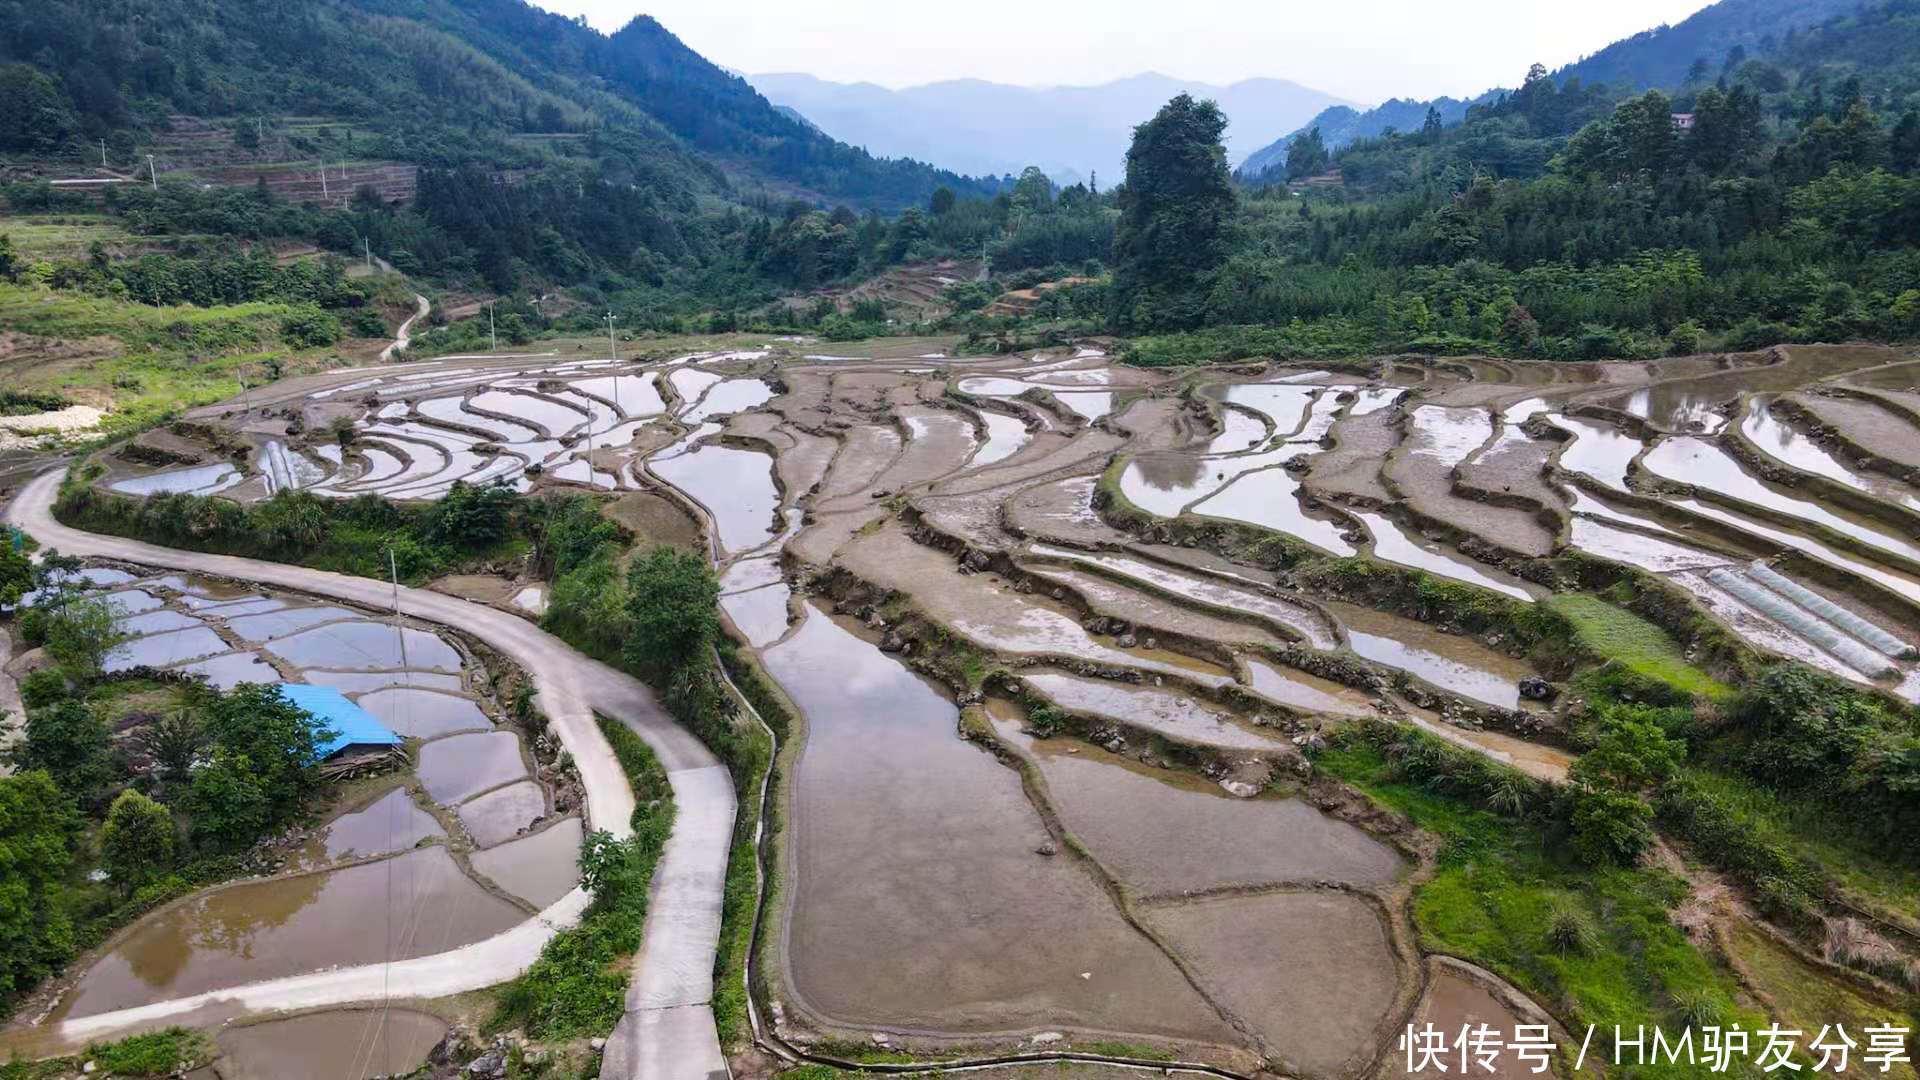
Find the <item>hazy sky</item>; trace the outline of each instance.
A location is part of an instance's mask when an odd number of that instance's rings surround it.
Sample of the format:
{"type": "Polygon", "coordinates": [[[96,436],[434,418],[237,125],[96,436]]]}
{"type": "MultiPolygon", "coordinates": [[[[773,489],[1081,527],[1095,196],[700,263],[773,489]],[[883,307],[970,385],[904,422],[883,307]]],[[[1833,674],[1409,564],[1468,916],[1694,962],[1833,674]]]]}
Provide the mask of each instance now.
{"type": "Polygon", "coordinates": [[[1707,0],[1459,0],[1346,0],[1338,3],[1267,0],[974,0],[959,4],[864,0],[534,0],[552,11],[586,16],[591,25],[610,33],[640,12],[650,14],[714,63],[747,73],[803,72],[840,82],[869,81],[895,87],[963,77],[1027,85],[1096,83],[1148,70],[1219,84],[1256,76],[1282,77],[1368,104],[1393,96],[1469,95],[1495,85],[1515,85],[1533,60],[1555,67],[1643,29],[1686,18],[1707,0]]]}

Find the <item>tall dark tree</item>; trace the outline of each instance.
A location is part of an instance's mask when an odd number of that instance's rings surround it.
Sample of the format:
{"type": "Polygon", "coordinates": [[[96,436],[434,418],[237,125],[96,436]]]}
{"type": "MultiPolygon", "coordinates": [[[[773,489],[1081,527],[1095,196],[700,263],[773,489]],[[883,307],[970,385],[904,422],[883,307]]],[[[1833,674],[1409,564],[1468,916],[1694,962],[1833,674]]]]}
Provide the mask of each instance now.
{"type": "Polygon", "coordinates": [[[1296,180],[1325,171],[1330,162],[1330,155],[1319,127],[1315,126],[1304,135],[1295,138],[1289,146],[1286,161],[1286,175],[1289,180],[1296,180]]]}
{"type": "Polygon", "coordinates": [[[1139,328],[1188,327],[1201,321],[1211,277],[1229,255],[1235,199],[1221,139],[1228,121],[1215,103],[1180,94],[1163,107],[1153,119],[1136,127],[1127,157],[1127,175],[1119,196],[1121,215],[1114,238],[1115,271],[1112,291],[1119,324],[1139,328]]]}

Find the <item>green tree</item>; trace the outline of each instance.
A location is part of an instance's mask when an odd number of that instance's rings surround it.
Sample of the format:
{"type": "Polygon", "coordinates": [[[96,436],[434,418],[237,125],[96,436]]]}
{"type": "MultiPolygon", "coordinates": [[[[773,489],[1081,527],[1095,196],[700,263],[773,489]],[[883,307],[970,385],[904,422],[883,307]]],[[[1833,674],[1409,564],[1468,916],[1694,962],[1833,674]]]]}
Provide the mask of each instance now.
{"type": "Polygon", "coordinates": [[[1148,121],[1136,127],[1127,157],[1127,176],[1119,197],[1121,216],[1115,232],[1112,300],[1119,325],[1140,328],[1183,328],[1202,322],[1211,277],[1227,259],[1233,243],[1232,220],[1236,203],[1221,138],[1228,122],[1215,103],[1180,94],[1148,121]]]}
{"type": "Polygon", "coordinates": [[[1570,771],[1570,779],[1577,784],[1608,787],[1623,791],[1640,791],[1668,778],[1685,758],[1686,744],[1670,737],[1654,719],[1641,715],[1630,707],[1620,706],[1612,708],[1601,722],[1600,732],[1593,746],[1576,761],[1570,771]]]}
{"type": "Polygon", "coordinates": [[[46,75],[25,64],[0,64],[0,152],[40,152],[56,150],[74,133],[75,123],[67,97],[59,85],[46,75]]]}
{"type": "Polygon", "coordinates": [[[239,850],[252,844],[272,826],[274,816],[271,802],[249,759],[244,754],[235,754],[224,747],[217,747],[210,759],[195,771],[184,803],[192,817],[192,830],[196,842],[220,850],[239,850]]]}
{"type": "Polygon", "coordinates": [[[157,717],[143,727],[136,737],[138,745],[153,759],[161,782],[169,787],[186,782],[192,765],[205,743],[205,736],[193,702],[183,701],[176,708],[157,717]]]}
{"type": "Polygon", "coordinates": [[[15,281],[18,277],[19,264],[10,234],[0,233],[0,280],[15,281]]]}
{"type": "Polygon", "coordinates": [[[129,637],[119,628],[117,613],[105,600],[83,599],[59,604],[50,611],[46,623],[46,648],[49,656],[77,681],[88,682],[100,677],[107,656],[129,637]]]}
{"type": "Polygon", "coordinates": [[[167,808],[138,791],[128,789],[115,799],[100,832],[99,841],[102,863],[117,884],[129,892],[165,873],[173,865],[176,836],[175,824],[167,808]]]}
{"type": "Polygon", "coordinates": [[[1583,859],[1593,865],[1634,865],[1653,843],[1653,809],[1639,796],[1603,787],[1577,788],[1572,794],[1571,824],[1574,846],[1583,859]]]}
{"type": "Polygon", "coordinates": [[[68,699],[28,710],[22,739],[8,754],[10,761],[21,770],[40,770],[50,776],[69,797],[86,804],[117,777],[108,725],[91,707],[80,701],[68,699]]]}
{"type": "Polygon", "coordinates": [[[954,192],[949,188],[943,185],[936,188],[930,197],[928,210],[935,216],[943,216],[952,211],[957,200],[954,192]]]}
{"type": "MultiPolygon", "coordinates": [[[[1330,162],[1330,155],[1319,127],[1315,126],[1304,135],[1298,136],[1288,145],[1285,168],[1288,180],[1297,180],[1323,172],[1330,162]]],[[[1437,119],[1437,113],[1429,108],[1430,119],[1437,119]]]]}
{"type": "MultiPolygon", "coordinates": [[[[217,752],[247,762],[251,781],[258,787],[264,803],[267,826],[289,821],[302,810],[308,797],[320,786],[319,742],[329,734],[316,719],[281,695],[273,685],[243,684],[210,702],[204,712],[203,725],[217,752]]],[[[199,791],[199,773],[193,787],[199,791]]]]}
{"type": "Polygon", "coordinates": [[[30,771],[0,778],[0,944],[0,1000],[10,999],[52,973],[72,955],[75,942],[63,885],[71,875],[82,822],[70,801],[46,772],[30,771]]]}
{"type": "Polygon", "coordinates": [[[660,545],[634,561],[628,570],[628,628],[624,656],[640,670],[658,677],[680,672],[704,672],[710,667],[710,647],[720,634],[717,610],[718,584],[708,564],[699,555],[660,545]]]}

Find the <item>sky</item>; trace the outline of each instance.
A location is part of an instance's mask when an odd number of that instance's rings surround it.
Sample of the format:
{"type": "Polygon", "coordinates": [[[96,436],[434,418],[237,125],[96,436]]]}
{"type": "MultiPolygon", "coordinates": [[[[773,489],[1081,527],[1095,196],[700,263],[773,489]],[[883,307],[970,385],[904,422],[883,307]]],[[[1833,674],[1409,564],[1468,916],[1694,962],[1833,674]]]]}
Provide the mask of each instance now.
{"type": "Polygon", "coordinates": [[[1532,61],[1558,67],[1624,36],[1684,18],[1706,5],[1706,0],[1456,0],[1346,0],[1340,3],[1263,0],[970,0],[963,4],[857,0],[534,0],[543,7],[571,16],[584,14],[593,27],[611,33],[639,13],[650,14],[711,62],[745,73],[803,72],[836,82],[868,81],[895,88],[966,77],[1023,85],[1088,85],[1149,71],[1220,85],[1255,76],[1284,78],[1367,105],[1392,97],[1467,96],[1497,85],[1516,85],[1532,61]]]}

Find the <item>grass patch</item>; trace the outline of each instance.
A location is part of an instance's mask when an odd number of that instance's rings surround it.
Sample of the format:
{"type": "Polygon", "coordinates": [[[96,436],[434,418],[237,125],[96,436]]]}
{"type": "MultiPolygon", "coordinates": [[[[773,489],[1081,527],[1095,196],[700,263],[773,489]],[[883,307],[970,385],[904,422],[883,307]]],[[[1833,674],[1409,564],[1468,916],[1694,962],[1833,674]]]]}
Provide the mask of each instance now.
{"type": "MultiPolygon", "coordinates": [[[[1498,972],[1558,1015],[1572,1029],[1660,1024],[1677,1031],[1704,1008],[1728,1023],[1764,1024],[1762,1017],[1740,1013],[1735,1004],[1738,986],[1731,974],[1697,949],[1671,921],[1668,912],[1686,896],[1685,882],[1666,872],[1649,868],[1595,870],[1569,861],[1568,845],[1531,820],[1500,816],[1404,782],[1379,748],[1362,743],[1333,748],[1319,755],[1316,765],[1409,817],[1444,841],[1435,876],[1416,890],[1413,911],[1423,950],[1456,956],[1498,972]],[[1553,927],[1570,919],[1592,929],[1590,942],[1570,948],[1553,934],[1553,927]]],[[[1635,1072],[1647,1076],[1706,1076],[1707,1069],[1663,1066],[1635,1072]]]]}
{"type": "Polygon", "coordinates": [[[1706,792],[1767,841],[1814,865],[1834,884],[1871,906],[1880,906],[1920,920],[1920,868],[1902,859],[1876,836],[1856,827],[1859,823],[1818,801],[1785,797],[1744,778],[1703,766],[1684,769],[1682,778],[1706,792]]]}
{"type": "Polygon", "coordinates": [[[1586,593],[1555,594],[1544,603],[1571,623],[1582,645],[1604,659],[1615,660],[1638,675],[1664,683],[1680,691],[1717,700],[1728,697],[1733,690],[1686,660],[1677,644],[1664,630],[1639,616],[1586,593]]]}
{"type": "Polygon", "coordinates": [[[0,324],[15,332],[53,340],[40,356],[31,346],[17,350],[7,365],[8,383],[15,388],[54,393],[74,400],[111,401],[113,412],[102,426],[111,433],[143,429],[180,410],[221,401],[240,394],[242,377],[254,385],[266,381],[270,362],[288,376],[338,363],[340,358],[326,350],[290,351],[281,340],[281,323],[295,308],[278,302],[206,307],[152,307],[87,294],[0,283],[0,324]]]}
{"type": "Polygon", "coordinates": [[[213,1043],[204,1033],[188,1028],[175,1026],[110,1042],[89,1045],[83,1055],[37,1061],[13,1061],[0,1066],[0,1080],[48,1080],[80,1073],[87,1062],[93,1062],[99,1075],[126,1077],[159,1077],[176,1075],[197,1068],[212,1057],[213,1043]]]}

